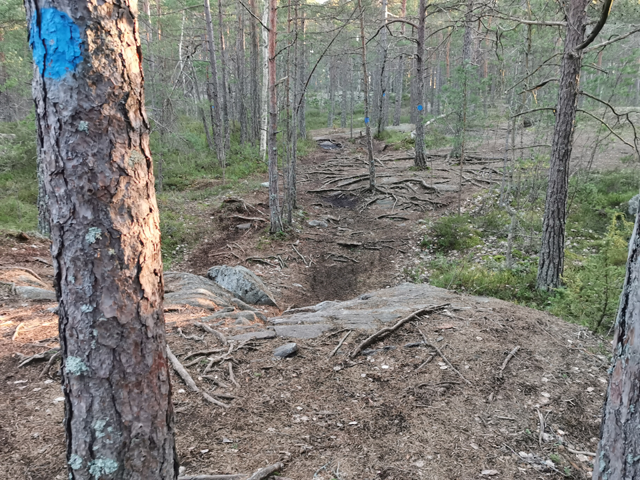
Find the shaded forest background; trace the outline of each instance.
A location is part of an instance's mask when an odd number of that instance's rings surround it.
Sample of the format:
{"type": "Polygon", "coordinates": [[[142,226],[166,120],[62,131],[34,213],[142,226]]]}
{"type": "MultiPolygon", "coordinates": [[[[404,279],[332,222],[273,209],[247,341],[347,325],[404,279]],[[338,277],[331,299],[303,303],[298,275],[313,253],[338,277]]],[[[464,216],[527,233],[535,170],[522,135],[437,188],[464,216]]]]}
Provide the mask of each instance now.
{"type": "MultiPolygon", "coordinates": [[[[425,220],[424,239],[414,267],[405,269],[406,279],[501,298],[544,309],[606,333],[612,326],[622,283],[632,220],[628,202],[639,190],[636,124],[640,110],[640,59],[637,33],[640,20],[639,2],[617,1],[598,40],[586,50],[582,65],[574,150],[570,183],[564,288],[551,292],[536,291],[535,284],[552,133],[565,28],[563,3],[538,1],[491,2],[471,1],[438,1],[427,4],[422,75],[416,72],[417,0],[312,3],[290,0],[277,3],[277,16],[268,23],[269,2],[234,0],[206,2],[160,0],[138,4],[146,85],[147,112],[152,126],[151,140],[161,218],[164,263],[169,268],[197,243],[203,232],[198,216],[223,195],[238,195],[260,187],[267,173],[268,33],[277,31],[276,55],[277,157],[283,188],[278,192],[284,226],[296,230],[294,171],[297,159],[317,148],[309,132],[321,129],[324,135],[339,129],[351,139],[361,138],[367,121],[377,141],[399,150],[411,150],[416,140],[411,129],[391,128],[404,124],[424,123],[427,155],[445,155],[454,163],[463,155],[502,160],[504,165],[477,198],[475,210],[458,206],[439,218],[425,220]],[[368,98],[364,99],[362,44],[366,45],[368,98]],[[488,139],[502,147],[486,149],[488,139]]],[[[17,0],[4,0],[0,10],[0,229],[34,231],[38,226],[38,182],[31,81],[33,69],[23,6],[17,0]]],[[[592,26],[600,16],[602,2],[590,3],[587,13],[592,26]]]]}

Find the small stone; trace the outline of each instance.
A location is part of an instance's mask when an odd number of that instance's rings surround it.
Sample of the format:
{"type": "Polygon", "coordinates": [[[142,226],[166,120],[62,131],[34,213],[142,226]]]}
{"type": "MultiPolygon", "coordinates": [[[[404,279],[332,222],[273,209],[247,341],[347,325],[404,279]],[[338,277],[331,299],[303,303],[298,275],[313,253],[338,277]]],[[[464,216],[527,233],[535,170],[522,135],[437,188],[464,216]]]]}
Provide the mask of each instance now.
{"type": "Polygon", "coordinates": [[[499,474],[500,473],[496,470],[483,470],[481,473],[481,475],[486,476],[494,476],[499,474]]]}
{"type": "Polygon", "coordinates": [[[251,223],[244,223],[236,226],[237,229],[240,230],[247,230],[251,228],[251,223]]]}
{"type": "Polygon", "coordinates": [[[261,186],[267,188],[269,187],[269,182],[265,182],[261,183],[261,186]]]}
{"type": "Polygon", "coordinates": [[[436,342],[440,342],[444,340],[445,339],[441,336],[440,336],[436,338],[436,342]]]}
{"type": "Polygon", "coordinates": [[[289,357],[293,355],[298,351],[298,347],[296,343],[290,342],[279,347],[274,350],[274,356],[277,358],[285,358],[289,357]]]}
{"type": "Polygon", "coordinates": [[[233,443],[233,441],[225,437],[223,437],[222,442],[223,443],[233,443]]]}

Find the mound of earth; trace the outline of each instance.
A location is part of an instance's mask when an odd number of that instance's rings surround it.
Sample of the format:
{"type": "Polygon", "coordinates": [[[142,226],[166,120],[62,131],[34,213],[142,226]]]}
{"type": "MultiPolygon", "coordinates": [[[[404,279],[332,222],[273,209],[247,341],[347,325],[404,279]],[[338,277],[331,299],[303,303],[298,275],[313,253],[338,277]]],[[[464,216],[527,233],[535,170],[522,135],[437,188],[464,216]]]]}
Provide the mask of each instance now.
{"type": "MultiPolygon", "coordinates": [[[[368,293],[348,302],[327,302],[268,320],[274,329],[318,327],[314,334],[293,335],[299,352],[283,360],[274,359],[274,349],[293,340],[272,335],[234,343],[228,361],[216,362],[205,377],[207,354],[188,354],[220,347],[218,337],[200,330],[193,322],[211,314],[209,310],[186,306],[184,311],[167,313],[168,343],[201,389],[229,405],[227,409],[208,403],[200,393],[189,392],[180,378],[173,376],[178,453],[187,475],[244,473],[280,461],[286,465],[281,473],[290,479],[421,479],[518,478],[588,478],[595,451],[608,366],[605,343],[582,328],[547,314],[493,299],[467,296],[424,285],[405,285],[368,293]],[[449,304],[438,312],[407,323],[360,355],[351,358],[354,348],[373,332],[426,305],[449,304]],[[334,356],[330,355],[348,332],[352,331],[334,356]]],[[[3,478],[66,479],[62,400],[58,375],[40,377],[44,363],[33,362],[19,369],[20,360],[55,346],[55,318],[50,312],[30,310],[22,317],[0,312],[0,367],[4,377],[0,387],[0,474],[3,478]],[[19,337],[10,340],[18,322],[23,324],[19,337]]],[[[249,327],[228,319],[210,325],[226,336],[269,328],[262,321],[249,327]]]]}

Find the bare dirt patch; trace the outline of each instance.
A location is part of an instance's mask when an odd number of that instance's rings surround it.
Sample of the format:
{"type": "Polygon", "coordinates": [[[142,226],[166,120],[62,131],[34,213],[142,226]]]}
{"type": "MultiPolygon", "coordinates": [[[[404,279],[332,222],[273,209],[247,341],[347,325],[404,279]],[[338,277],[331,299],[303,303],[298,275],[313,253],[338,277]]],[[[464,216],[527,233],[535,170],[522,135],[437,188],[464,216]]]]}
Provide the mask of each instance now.
{"type": "MultiPolygon", "coordinates": [[[[489,299],[483,307],[433,315],[408,325],[373,347],[378,352],[350,359],[348,353],[369,334],[354,332],[334,357],[329,356],[345,332],[331,331],[316,339],[298,341],[299,354],[286,360],[275,360],[271,353],[284,339],[252,341],[233,354],[233,368],[238,387],[233,386],[226,363],[214,367],[212,381],[201,377],[206,359],[188,368],[195,381],[205,390],[231,406],[226,410],[206,402],[199,394],[187,391],[181,380],[173,376],[178,454],[188,474],[249,472],[281,460],[285,465],[282,474],[293,479],[410,479],[481,478],[482,470],[497,470],[499,478],[589,478],[592,457],[580,452],[595,452],[608,364],[602,342],[584,330],[543,313],[489,299]],[[436,354],[429,363],[418,369],[434,352],[426,346],[403,347],[422,341],[418,327],[447,359],[436,354]],[[501,379],[499,372],[508,354],[516,345],[521,347],[505,368],[501,379]],[[538,411],[546,424],[541,438],[538,411]],[[455,373],[447,362],[461,373],[455,373]]],[[[29,356],[51,346],[35,348],[30,346],[55,334],[55,318],[41,307],[23,313],[30,318],[24,335],[10,341],[15,324],[0,326],[0,370],[4,373],[0,385],[0,474],[5,478],[46,480],[66,478],[63,420],[64,415],[58,376],[40,378],[43,363],[34,363],[19,369],[17,351],[29,356]]],[[[190,323],[206,313],[195,309],[167,313],[167,338],[173,352],[182,358],[190,352],[217,347],[214,335],[205,334],[201,341],[183,337],[204,334],[190,323]]],[[[228,334],[239,330],[231,324],[217,327],[228,334]]],[[[468,304],[463,295],[457,303],[468,304]]]]}

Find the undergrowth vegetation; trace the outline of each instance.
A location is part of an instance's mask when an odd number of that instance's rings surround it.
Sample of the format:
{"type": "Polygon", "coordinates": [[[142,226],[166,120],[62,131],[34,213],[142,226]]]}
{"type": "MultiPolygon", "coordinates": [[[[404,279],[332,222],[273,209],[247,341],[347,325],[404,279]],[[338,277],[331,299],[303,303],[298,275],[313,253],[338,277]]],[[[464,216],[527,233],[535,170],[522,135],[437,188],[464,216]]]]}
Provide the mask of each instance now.
{"type": "MultiPolygon", "coordinates": [[[[602,333],[609,332],[615,320],[619,297],[624,279],[629,239],[633,229],[633,216],[628,213],[630,199],[639,192],[640,178],[637,171],[625,170],[593,174],[572,179],[570,187],[570,202],[567,221],[566,256],[562,288],[551,292],[542,292],[536,289],[539,243],[544,196],[530,195],[532,191],[519,192],[522,197],[533,198],[532,202],[520,208],[513,228],[510,214],[499,205],[499,189],[492,190],[476,198],[472,206],[462,215],[445,216],[425,226],[426,233],[422,242],[424,251],[422,263],[406,272],[409,278],[417,283],[427,281],[439,287],[454,289],[476,295],[490,296],[544,310],[602,333]],[[509,248],[509,234],[511,230],[512,242],[509,248]]],[[[532,181],[530,189],[537,188],[532,181]]]]}
{"type": "MultiPolygon", "coordinates": [[[[174,132],[161,136],[161,131],[153,130],[150,141],[153,158],[162,235],[163,262],[167,269],[201,238],[201,218],[194,213],[206,211],[211,200],[222,194],[233,192],[240,194],[246,190],[258,188],[267,170],[267,165],[260,157],[258,145],[241,144],[237,127],[232,133],[229,153],[227,158],[224,184],[222,180],[223,172],[214,152],[209,149],[202,123],[183,116],[176,120],[173,126],[174,132]]],[[[37,206],[37,167],[35,121],[32,117],[20,122],[0,122],[0,230],[36,231],[38,215],[37,206]]],[[[298,141],[298,156],[306,155],[316,144],[310,140],[303,139],[298,141]]],[[[280,141],[279,158],[284,158],[284,146],[280,141]]]]}

